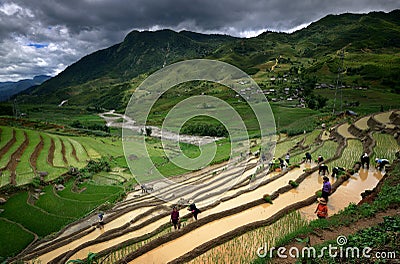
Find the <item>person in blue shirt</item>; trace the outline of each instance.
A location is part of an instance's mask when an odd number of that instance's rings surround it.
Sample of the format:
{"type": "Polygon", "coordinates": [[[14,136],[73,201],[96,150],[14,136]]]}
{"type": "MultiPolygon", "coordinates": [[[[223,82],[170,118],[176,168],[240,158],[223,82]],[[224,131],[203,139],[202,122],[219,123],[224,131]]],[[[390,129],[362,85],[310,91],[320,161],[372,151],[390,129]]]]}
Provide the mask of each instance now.
{"type": "Polygon", "coordinates": [[[390,164],[389,160],[385,159],[381,159],[377,158],[375,160],[376,164],[376,168],[380,169],[378,170],[383,170],[386,165],[390,164]]]}

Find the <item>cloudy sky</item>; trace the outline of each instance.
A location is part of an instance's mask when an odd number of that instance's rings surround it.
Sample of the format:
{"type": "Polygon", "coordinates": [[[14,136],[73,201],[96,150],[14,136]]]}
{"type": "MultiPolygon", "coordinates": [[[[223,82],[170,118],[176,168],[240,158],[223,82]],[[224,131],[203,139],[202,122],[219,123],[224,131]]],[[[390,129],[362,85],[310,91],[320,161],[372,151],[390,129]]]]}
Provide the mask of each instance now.
{"type": "Polygon", "coordinates": [[[372,11],[389,11],[400,8],[400,0],[254,0],[250,1],[246,0],[0,0],[0,81],[14,81],[42,74],[55,75],[80,58],[99,49],[105,48],[122,41],[125,35],[133,29],[144,30],[155,30],[165,28],[176,30],[188,30],[205,33],[220,33],[243,37],[255,36],[266,30],[270,30],[290,32],[304,27],[328,14],[338,14],[347,12],[358,13],[366,13],[372,11]]]}

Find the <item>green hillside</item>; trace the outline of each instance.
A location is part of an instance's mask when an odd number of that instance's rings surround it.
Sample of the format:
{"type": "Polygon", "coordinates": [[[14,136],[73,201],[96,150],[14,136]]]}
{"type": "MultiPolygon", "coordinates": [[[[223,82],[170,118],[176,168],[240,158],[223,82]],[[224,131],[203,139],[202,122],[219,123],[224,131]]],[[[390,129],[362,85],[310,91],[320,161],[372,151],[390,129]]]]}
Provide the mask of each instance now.
{"type": "Polygon", "coordinates": [[[400,85],[397,77],[400,72],[400,10],[395,10],[389,13],[375,12],[367,14],[353,14],[329,15],[303,29],[290,34],[284,33],[266,32],[254,38],[244,39],[221,35],[208,35],[185,31],[179,33],[169,30],[150,32],[133,31],[126,36],[123,42],[88,55],[70,66],[61,73],[43,84],[28,91],[26,95],[17,97],[22,103],[43,102],[58,104],[63,100],[69,99],[69,105],[85,105],[101,107],[109,109],[123,109],[130,97],[131,92],[150,74],[166,65],[185,59],[201,58],[216,59],[230,63],[253,75],[262,88],[278,88],[288,84],[271,83],[270,79],[290,75],[293,79],[302,79],[306,75],[318,82],[335,83],[339,62],[338,51],[344,50],[344,66],[346,70],[342,80],[344,84],[371,88],[384,89],[390,92],[399,93],[400,85]]]}

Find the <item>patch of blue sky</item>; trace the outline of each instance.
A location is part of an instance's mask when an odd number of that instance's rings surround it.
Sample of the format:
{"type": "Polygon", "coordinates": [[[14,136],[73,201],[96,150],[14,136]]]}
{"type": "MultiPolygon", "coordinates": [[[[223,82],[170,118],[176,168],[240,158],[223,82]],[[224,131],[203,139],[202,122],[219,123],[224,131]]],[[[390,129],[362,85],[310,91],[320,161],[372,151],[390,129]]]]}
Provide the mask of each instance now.
{"type": "Polygon", "coordinates": [[[48,46],[48,44],[44,43],[30,43],[26,46],[31,46],[37,48],[37,49],[44,48],[48,46]]]}

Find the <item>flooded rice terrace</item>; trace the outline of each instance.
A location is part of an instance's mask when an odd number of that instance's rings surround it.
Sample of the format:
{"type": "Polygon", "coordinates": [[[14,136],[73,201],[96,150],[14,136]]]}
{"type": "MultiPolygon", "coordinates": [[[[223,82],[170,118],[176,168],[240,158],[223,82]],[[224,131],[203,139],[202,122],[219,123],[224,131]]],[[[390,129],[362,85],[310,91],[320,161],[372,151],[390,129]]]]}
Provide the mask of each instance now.
{"type": "MultiPolygon", "coordinates": [[[[267,219],[286,206],[295,202],[303,200],[315,194],[322,186],[322,178],[317,171],[307,176],[299,186],[278,196],[272,204],[264,203],[246,210],[211,221],[171,241],[153,249],[129,263],[167,263],[201,245],[226,233],[249,223],[267,219]]],[[[137,230],[123,234],[114,238],[85,247],[73,254],[69,259],[83,259],[91,252],[99,252],[133,238],[138,237],[154,232],[161,226],[169,222],[170,218],[168,210],[148,213],[154,206],[144,206],[122,214],[106,224],[103,229],[98,229],[67,244],[42,255],[38,258],[43,263],[47,263],[56,257],[76,248],[89,241],[94,241],[107,232],[117,229],[128,223],[137,216],[143,214],[144,216],[129,226],[137,226],[163,212],[167,213],[166,216],[150,222],[137,230]]],[[[317,164],[302,164],[299,168],[295,168],[282,175],[278,173],[273,173],[266,178],[272,181],[253,190],[222,202],[212,208],[205,210],[199,215],[199,219],[240,206],[261,198],[265,194],[270,194],[287,184],[289,180],[295,180],[303,171],[307,167],[313,166],[317,164]]],[[[351,203],[358,203],[361,199],[360,193],[367,189],[372,189],[382,177],[381,173],[373,169],[361,171],[355,174],[332,195],[329,202],[329,213],[333,214],[344,208],[351,203]]],[[[315,205],[303,207],[300,211],[306,219],[315,219],[314,211],[315,205]]],[[[248,188],[247,184],[245,186],[227,191],[223,197],[229,197],[248,188]]],[[[143,197],[150,203],[153,199],[148,195],[139,195],[136,191],[136,199],[131,197],[131,203],[143,197]]],[[[185,207],[181,211],[181,216],[187,213],[185,207]]],[[[194,219],[189,219],[186,225],[192,223],[194,219]]],[[[333,184],[335,180],[330,177],[333,184]]],[[[206,198],[203,203],[207,204],[206,198]]]]}
{"type": "MultiPolygon", "coordinates": [[[[317,203],[311,204],[317,191],[321,190],[323,180],[318,171],[319,164],[313,161],[279,171],[260,170],[260,158],[250,155],[241,160],[237,160],[235,166],[228,167],[223,164],[214,165],[195,172],[182,175],[175,179],[181,184],[172,187],[155,189],[154,193],[166,196],[171,195],[171,202],[162,201],[150,194],[141,192],[140,188],[129,194],[125,200],[117,204],[105,214],[105,224],[103,229],[95,228],[96,218],[92,216],[72,225],[49,241],[40,244],[24,258],[44,263],[86,258],[91,251],[108,257],[111,247],[115,251],[131,246],[129,253],[141,252],[129,260],[129,263],[168,263],[211,241],[215,241],[227,234],[236,232],[246,225],[258,223],[271,219],[290,205],[298,204],[307,200],[307,204],[296,208],[303,221],[316,219],[314,212],[317,203]],[[177,204],[181,206],[182,230],[174,231],[170,223],[170,214],[172,206],[177,204]],[[197,206],[201,209],[197,223],[186,208],[190,198],[194,198],[197,206]],[[266,194],[272,197],[272,203],[267,203],[262,199],[266,194]],[[289,181],[296,181],[299,185],[295,187],[290,186],[289,181]],[[74,239],[68,239],[70,235],[74,235],[74,239]],[[133,250],[131,245],[135,245],[133,250]]],[[[345,181],[337,181],[336,190],[330,197],[328,204],[329,215],[333,215],[346,207],[351,203],[358,203],[361,199],[361,193],[374,188],[382,178],[382,173],[371,165],[370,169],[361,169],[345,181]]],[[[358,137],[351,133],[349,124],[345,123],[336,127],[334,135],[338,141],[338,151],[327,164],[330,167],[342,159],[356,159],[363,146],[359,144],[347,144],[351,141],[358,141],[358,137]],[[349,156],[350,151],[358,154],[349,156]]],[[[360,119],[354,125],[361,130],[366,129],[371,118],[387,124],[391,121],[388,113],[360,119]]],[[[331,136],[325,133],[325,139],[312,148],[316,154],[322,150],[322,146],[331,140],[331,136]]],[[[103,256],[104,263],[114,263],[125,256],[108,260],[103,256]]],[[[378,140],[373,151],[381,151],[382,147],[378,140]]],[[[328,176],[332,184],[336,183],[336,178],[328,176]]]]}

